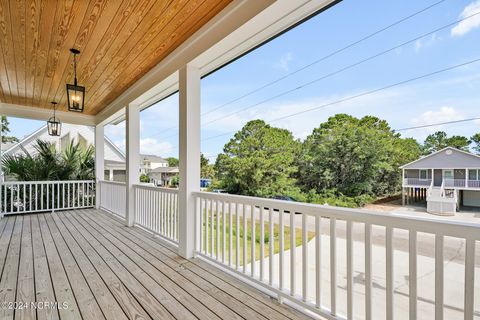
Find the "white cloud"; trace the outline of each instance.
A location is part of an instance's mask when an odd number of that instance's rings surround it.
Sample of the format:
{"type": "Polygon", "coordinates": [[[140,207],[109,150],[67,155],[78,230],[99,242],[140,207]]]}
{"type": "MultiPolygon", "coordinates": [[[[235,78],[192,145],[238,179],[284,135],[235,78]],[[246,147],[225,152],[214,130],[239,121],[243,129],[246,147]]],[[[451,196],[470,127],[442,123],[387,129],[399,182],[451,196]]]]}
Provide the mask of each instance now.
{"type": "Polygon", "coordinates": [[[160,142],[153,138],[146,138],[144,139],[140,139],[140,152],[143,154],[152,154],[165,157],[171,154],[174,150],[174,148],[171,143],[167,142],[160,142]]]}
{"type": "Polygon", "coordinates": [[[290,52],[288,52],[280,57],[280,60],[273,66],[276,68],[280,69],[284,71],[289,71],[289,64],[293,59],[293,54],[290,52]]]}
{"type": "Polygon", "coordinates": [[[415,52],[419,52],[420,50],[431,46],[437,42],[438,41],[442,40],[443,39],[436,34],[438,33],[435,33],[430,36],[431,37],[419,39],[415,42],[415,52]]]}
{"type": "MultiPolygon", "coordinates": [[[[423,113],[419,116],[412,119],[411,122],[413,126],[418,126],[429,125],[437,123],[453,121],[463,119],[464,115],[456,109],[452,107],[447,106],[443,106],[436,110],[429,110],[423,113]]],[[[437,125],[435,126],[427,127],[419,129],[415,129],[413,133],[415,138],[420,141],[426,138],[426,136],[436,131],[442,130],[446,130],[449,126],[441,125],[437,125]]]]}
{"type": "MultiPolygon", "coordinates": [[[[156,155],[164,157],[167,157],[175,153],[176,149],[171,143],[167,142],[160,142],[153,138],[147,138],[143,139],[140,139],[140,154],[149,154],[156,155]]],[[[114,141],[114,144],[121,150],[125,151],[126,142],[125,139],[114,141]]]]}
{"type": "Polygon", "coordinates": [[[443,106],[437,111],[430,110],[423,113],[419,116],[412,119],[412,123],[417,126],[426,125],[442,122],[453,121],[461,119],[462,117],[461,113],[456,110],[455,108],[447,106],[443,106]]]}
{"type": "Polygon", "coordinates": [[[389,106],[390,110],[395,110],[397,106],[396,104],[401,102],[400,98],[408,94],[408,89],[396,90],[391,90],[380,92],[362,97],[349,101],[328,105],[328,104],[357,94],[360,92],[350,92],[344,95],[333,95],[325,97],[312,98],[292,101],[270,102],[235,114],[227,117],[231,111],[219,111],[215,113],[215,117],[207,120],[202,128],[205,129],[215,130],[215,133],[210,132],[204,137],[206,138],[220,134],[233,132],[239,130],[247,122],[253,119],[263,119],[267,122],[289,116],[295,113],[305,111],[305,113],[300,114],[287,118],[271,122],[273,126],[285,128],[291,131],[296,138],[304,139],[322,122],[326,121],[330,117],[337,113],[346,113],[357,117],[361,117],[370,114],[375,114],[389,106]],[[207,125],[208,120],[214,119],[221,119],[219,120],[207,125]],[[318,108],[317,110],[307,111],[313,108],[318,108]]]}
{"type": "MultiPolygon", "coordinates": [[[[451,33],[452,36],[462,36],[474,29],[480,27],[480,14],[479,14],[458,23],[455,27],[452,28],[451,33]]],[[[473,2],[466,6],[460,15],[460,18],[465,18],[477,13],[480,12],[480,0],[476,0],[478,1],[473,2]]]]}

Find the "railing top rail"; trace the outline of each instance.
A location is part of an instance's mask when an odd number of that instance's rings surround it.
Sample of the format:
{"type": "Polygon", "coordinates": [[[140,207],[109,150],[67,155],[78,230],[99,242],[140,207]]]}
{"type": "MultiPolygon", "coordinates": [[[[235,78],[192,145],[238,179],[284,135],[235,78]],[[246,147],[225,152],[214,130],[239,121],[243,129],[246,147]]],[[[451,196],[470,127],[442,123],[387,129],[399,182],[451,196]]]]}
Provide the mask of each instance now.
{"type": "Polygon", "coordinates": [[[178,189],[169,188],[159,187],[154,186],[145,184],[134,184],[133,186],[134,188],[150,190],[162,192],[173,193],[178,193],[178,189]]]}
{"type": "Polygon", "coordinates": [[[10,185],[29,184],[49,184],[68,183],[93,183],[96,181],[92,180],[52,180],[50,181],[5,181],[1,183],[4,185],[10,185]]]}
{"type": "Polygon", "coordinates": [[[99,183],[105,184],[120,185],[126,185],[126,183],[124,182],[115,181],[103,180],[99,180],[99,183]]]}
{"type": "Polygon", "coordinates": [[[480,224],[458,221],[441,221],[435,218],[421,217],[415,217],[383,213],[362,209],[356,209],[335,207],[324,205],[294,202],[245,196],[204,192],[195,192],[194,196],[214,200],[229,201],[241,204],[274,209],[292,212],[297,212],[312,216],[320,216],[330,218],[337,218],[341,220],[349,220],[354,222],[367,223],[374,225],[387,226],[400,229],[411,230],[462,238],[470,238],[480,240],[480,224]]]}

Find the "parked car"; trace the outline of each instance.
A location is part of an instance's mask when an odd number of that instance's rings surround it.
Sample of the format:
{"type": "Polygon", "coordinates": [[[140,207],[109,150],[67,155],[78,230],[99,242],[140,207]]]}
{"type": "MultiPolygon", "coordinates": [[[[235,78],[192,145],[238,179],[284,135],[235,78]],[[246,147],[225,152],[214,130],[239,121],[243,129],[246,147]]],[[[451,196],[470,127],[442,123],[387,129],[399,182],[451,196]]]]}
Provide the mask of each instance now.
{"type": "Polygon", "coordinates": [[[275,195],[277,196],[273,196],[272,199],[278,200],[282,200],[287,201],[297,202],[298,201],[293,198],[289,196],[275,195]]]}
{"type": "MultiPolygon", "coordinates": [[[[274,195],[276,196],[272,196],[271,199],[278,200],[293,202],[297,202],[298,201],[289,196],[281,195],[274,195]]],[[[272,211],[279,212],[279,210],[277,209],[272,209],[274,210],[272,211]]],[[[289,214],[291,212],[286,210],[284,212],[289,214]]],[[[269,208],[268,207],[264,207],[265,210],[269,210],[269,208]]],[[[299,212],[295,212],[295,214],[302,214],[299,212]]],[[[259,208],[258,206],[257,208],[259,208]]]]}

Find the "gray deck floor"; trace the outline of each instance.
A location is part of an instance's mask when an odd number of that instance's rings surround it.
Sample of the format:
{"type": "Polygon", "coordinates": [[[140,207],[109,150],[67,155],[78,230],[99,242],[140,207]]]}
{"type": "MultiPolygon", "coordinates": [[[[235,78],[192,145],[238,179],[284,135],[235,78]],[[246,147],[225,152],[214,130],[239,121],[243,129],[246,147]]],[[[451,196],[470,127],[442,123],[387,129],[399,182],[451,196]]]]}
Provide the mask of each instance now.
{"type": "Polygon", "coordinates": [[[11,216],[0,218],[0,319],[189,319],[305,319],[304,315],[284,305],[210,265],[197,259],[186,260],[178,256],[172,247],[139,228],[126,228],[121,222],[110,215],[93,209],[52,213],[11,216]]]}

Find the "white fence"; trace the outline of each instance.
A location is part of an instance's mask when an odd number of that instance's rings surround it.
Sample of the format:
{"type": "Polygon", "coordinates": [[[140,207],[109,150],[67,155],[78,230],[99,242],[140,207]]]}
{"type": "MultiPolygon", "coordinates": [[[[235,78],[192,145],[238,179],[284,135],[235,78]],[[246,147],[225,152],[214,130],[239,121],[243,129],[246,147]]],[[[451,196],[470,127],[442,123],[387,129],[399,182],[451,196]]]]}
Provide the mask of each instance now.
{"type": "Polygon", "coordinates": [[[0,196],[1,213],[5,215],[14,214],[40,212],[74,209],[93,207],[95,204],[95,181],[30,181],[26,182],[14,181],[9,181],[1,183],[0,196]]]}
{"type": "Polygon", "coordinates": [[[135,199],[135,224],[136,224],[152,232],[173,242],[178,243],[178,190],[174,189],[162,188],[144,185],[134,185],[135,199]]]}
{"type": "Polygon", "coordinates": [[[126,201],[126,184],[122,182],[107,181],[99,181],[100,195],[100,208],[104,209],[121,217],[125,219],[126,201]]]}
{"type": "Polygon", "coordinates": [[[452,266],[447,263],[451,254],[462,262],[460,274],[455,270],[455,277],[462,279],[464,296],[461,305],[455,307],[463,313],[463,319],[474,319],[475,247],[480,239],[479,225],[376,213],[365,211],[249,197],[199,192],[196,196],[196,248],[197,254],[238,274],[276,294],[279,299],[286,299],[329,319],[357,318],[374,319],[379,318],[392,319],[396,311],[406,312],[402,318],[417,319],[418,311],[425,309],[425,301],[419,298],[417,293],[432,292],[432,303],[431,318],[444,319],[444,305],[454,303],[450,300],[444,301],[444,288],[452,283],[446,280],[444,270],[452,266]],[[434,273],[430,280],[420,277],[426,264],[423,250],[432,249],[430,263],[434,273]],[[460,260],[457,254],[445,249],[444,242],[453,240],[463,243],[464,255],[460,260]],[[433,246],[423,246],[425,237],[431,240],[433,246]],[[422,245],[417,245],[417,238],[422,239],[422,245]]]}

